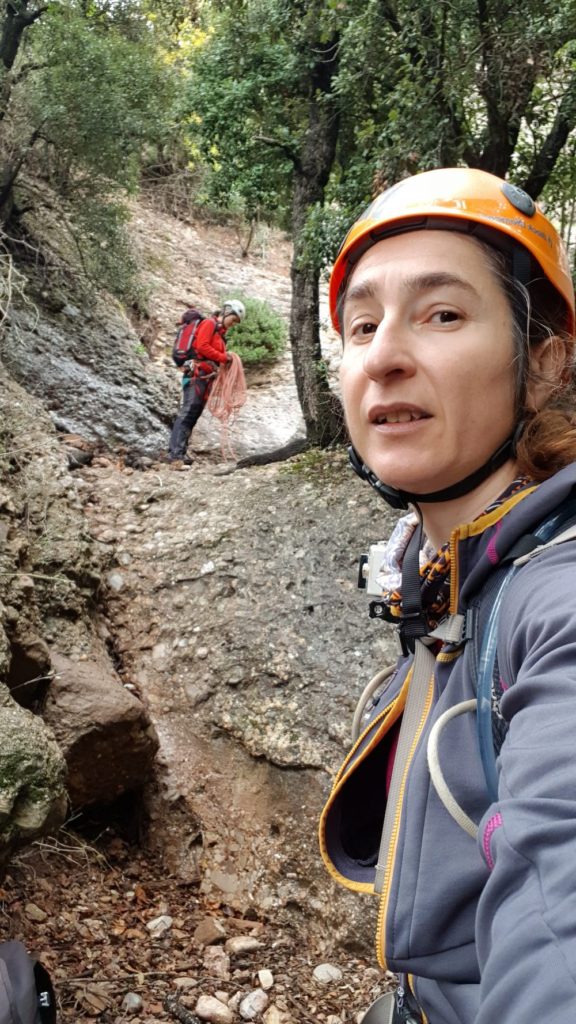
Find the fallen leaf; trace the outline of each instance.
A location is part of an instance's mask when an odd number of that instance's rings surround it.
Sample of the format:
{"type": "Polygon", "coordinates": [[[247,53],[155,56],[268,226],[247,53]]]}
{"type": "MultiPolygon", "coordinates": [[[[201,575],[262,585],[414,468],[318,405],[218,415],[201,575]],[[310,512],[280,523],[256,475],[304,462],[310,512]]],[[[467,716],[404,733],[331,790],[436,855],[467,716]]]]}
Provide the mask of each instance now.
{"type": "Polygon", "coordinates": [[[149,902],[149,898],[147,892],[141,884],[136,884],[134,887],[134,894],[135,898],[138,903],[144,904],[149,902]]]}

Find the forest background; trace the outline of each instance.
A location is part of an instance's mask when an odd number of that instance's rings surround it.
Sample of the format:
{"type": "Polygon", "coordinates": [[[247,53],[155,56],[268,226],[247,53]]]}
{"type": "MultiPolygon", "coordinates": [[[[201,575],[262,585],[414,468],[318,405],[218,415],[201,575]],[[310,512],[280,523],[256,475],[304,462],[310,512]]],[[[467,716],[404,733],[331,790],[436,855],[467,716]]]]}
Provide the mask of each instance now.
{"type": "MultiPolygon", "coordinates": [[[[298,993],[297,1020],[357,1021],[383,981],[365,966],[367,907],[350,903],[324,877],[312,837],[328,775],[348,745],[348,719],[369,675],[392,657],[392,640],[366,626],[355,593],[357,546],[387,529],[381,504],[344,473],[344,452],[311,452],[285,473],[272,464],[223,474],[208,455],[182,474],[134,451],[148,428],[149,456],[165,443],[178,389],[164,334],[155,340],[157,363],[138,342],[158,327],[159,296],[145,284],[159,271],[164,331],[196,287],[212,302],[226,282],[246,281],[249,297],[262,294],[262,263],[279,274],[283,290],[267,293],[286,313],[285,242],[274,254],[258,243],[283,231],[292,242],[290,341],[308,443],[327,447],[342,435],[341,411],[320,346],[325,275],[347,226],[377,191],[413,172],[459,163],[506,175],[539,199],[559,225],[574,258],[576,78],[576,4],[523,0],[324,1],[0,0],[0,327],[2,386],[0,661],[11,681],[60,678],[62,658],[81,691],[89,669],[100,707],[103,679],[122,694],[136,687],[172,760],[159,762],[149,849],[138,858],[112,838],[120,866],[87,893],[83,866],[74,889],[68,871],[30,889],[31,872],[0,893],[0,906],[14,934],[42,941],[70,1021],[120,1008],[128,987],[139,986],[149,1020],[163,1016],[162,1001],[178,973],[193,974],[203,995],[216,987],[191,928],[207,921],[217,941],[235,925],[266,927],[257,966],[275,967],[275,1005],[298,993]],[[360,958],[322,999],[310,977],[312,958],[343,952],[360,958]],[[148,278],[139,266],[137,210],[165,214],[163,233],[147,233],[148,278]],[[204,270],[225,238],[264,255],[204,270]],[[171,940],[150,942],[147,925],[166,910],[176,908],[171,940]],[[296,917],[321,949],[288,943],[296,917]],[[143,982],[134,982],[132,964],[150,967],[143,982]],[[107,317],[90,319],[93,300],[106,308],[107,317]],[[27,915],[28,902],[45,914],[44,923],[27,915]],[[115,321],[120,303],[135,325],[115,321]],[[161,844],[162,869],[148,861],[161,844]],[[186,264],[171,258],[187,245],[186,264]],[[86,442],[68,454],[64,442],[86,442]],[[62,892],[72,894],[62,915],[62,892]]],[[[277,398],[254,427],[261,445],[271,436],[259,426],[280,418],[277,398]]],[[[247,970],[229,984],[250,988],[254,971],[247,970]]]]}
{"type": "Polygon", "coordinates": [[[576,2],[568,0],[396,0],[84,0],[4,0],[0,41],[0,216],[2,251],[2,308],[7,310],[19,263],[34,262],[80,297],[92,288],[109,289],[130,309],[146,316],[146,302],[131,244],[127,198],[139,190],[151,191],[170,213],[227,221],[246,249],[263,223],[281,226],[293,239],[290,339],[299,398],[309,443],[326,446],[342,435],[341,409],[331,390],[320,347],[319,286],[346,227],[377,191],[407,175],[434,167],[465,164],[509,177],[545,205],[571,247],[576,216],[576,2]]]}

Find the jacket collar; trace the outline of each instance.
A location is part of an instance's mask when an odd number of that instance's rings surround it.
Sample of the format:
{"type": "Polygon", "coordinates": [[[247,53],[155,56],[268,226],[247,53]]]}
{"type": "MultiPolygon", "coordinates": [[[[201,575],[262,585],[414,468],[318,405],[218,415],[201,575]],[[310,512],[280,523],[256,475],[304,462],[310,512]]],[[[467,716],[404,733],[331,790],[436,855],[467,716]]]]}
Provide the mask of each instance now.
{"type": "Polygon", "coordinates": [[[509,499],[496,509],[468,524],[462,524],[453,531],[450,539],[452,562],[451,611],[456,611],[466,607],[483,586],[487,578],[503,561],[522,537],[533,532],[555,509],[572,496],[576,498],[576,463],[572,463],[543,483],[525,489],[509,499]],[[458,602],[460,609],[454,607],[458,602]]]}

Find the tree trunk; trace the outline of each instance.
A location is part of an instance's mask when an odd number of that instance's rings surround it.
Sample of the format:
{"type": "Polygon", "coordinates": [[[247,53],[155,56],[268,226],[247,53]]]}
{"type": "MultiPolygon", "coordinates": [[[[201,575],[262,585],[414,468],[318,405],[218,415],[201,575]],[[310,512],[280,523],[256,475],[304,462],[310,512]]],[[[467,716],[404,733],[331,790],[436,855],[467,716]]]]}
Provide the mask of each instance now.
{"type": "Polygon", "coordinates": [[[0,38],[0,61],[6,70],[11,70],[19,50],[25,29],[35,22],[46,9],[45,7],[30,12],[26,11],[28,0],[5,0],[5,11],[0,38]]]}
{"type": "Polygon", "coordinates": [[[300,157],[295,166],[292,207],[292,230],[294,249],[291,271],[292,295],[290,326],[290,341],[298,395],[303,414],[309,443],[324,447],[338,439],[343,433],[343,415],[339,401],[330,389],[321,350],[319,324],[319,271],[305,261],[303,232],[309,210],[316,204],[323,202],[325,189],[334,162],[339,126],[339,121],[331,91],[338,60],[338,39],[334,38],[327,43],[317,43],[309,48],[317,59],[312,71],[307,129],[300,157]]]}

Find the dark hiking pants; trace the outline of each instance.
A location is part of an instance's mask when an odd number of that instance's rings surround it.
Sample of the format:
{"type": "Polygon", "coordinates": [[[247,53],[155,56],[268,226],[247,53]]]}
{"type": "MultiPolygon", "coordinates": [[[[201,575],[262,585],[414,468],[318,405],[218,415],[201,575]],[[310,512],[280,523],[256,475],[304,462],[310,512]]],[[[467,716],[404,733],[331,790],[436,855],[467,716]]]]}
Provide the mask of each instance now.
{"type": "Polygon", "coordinates": [[[174,459],[184,458],[192,430],[202,413],[204,409],[213,377],[197,377],[190,380],[189,384],[183,388],[181,408],[172,430],[169,445],[169,454],[174,459]]]}

